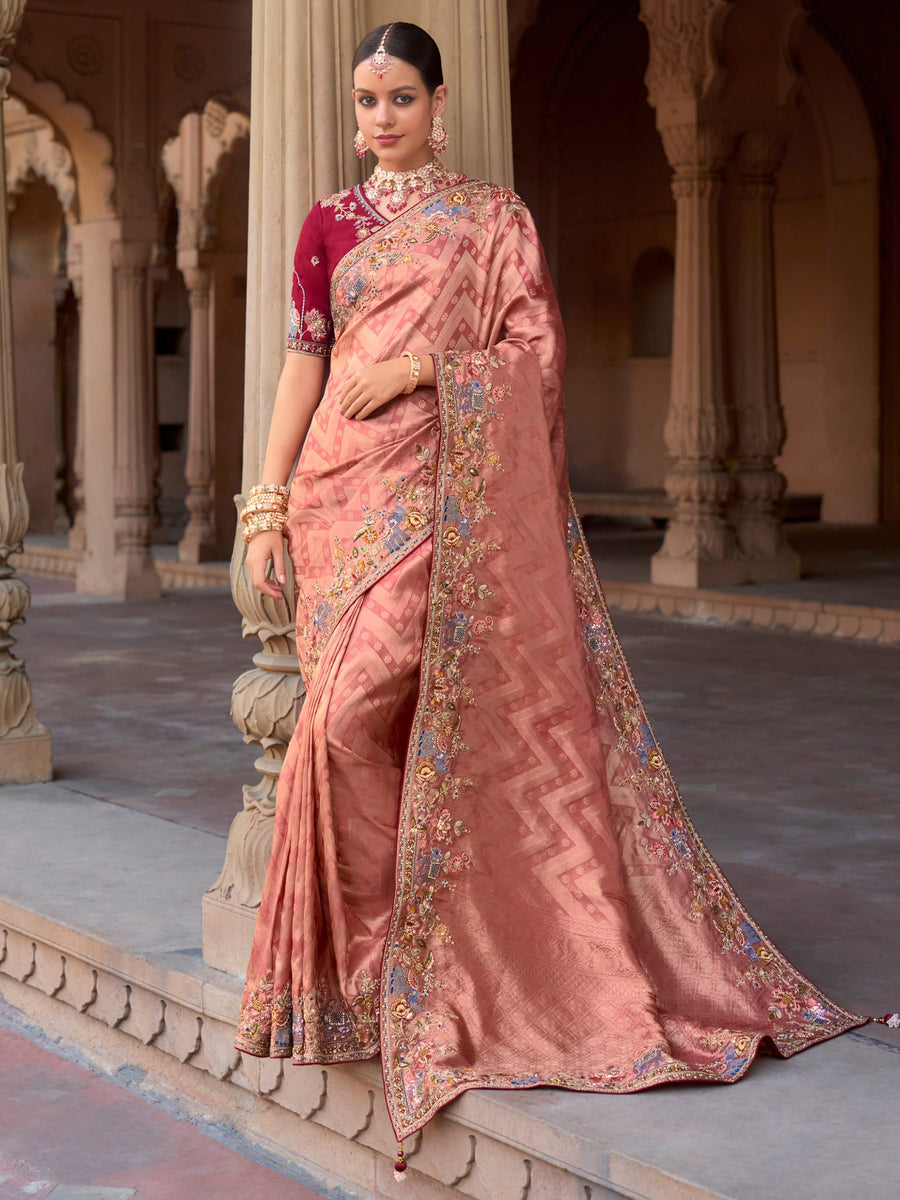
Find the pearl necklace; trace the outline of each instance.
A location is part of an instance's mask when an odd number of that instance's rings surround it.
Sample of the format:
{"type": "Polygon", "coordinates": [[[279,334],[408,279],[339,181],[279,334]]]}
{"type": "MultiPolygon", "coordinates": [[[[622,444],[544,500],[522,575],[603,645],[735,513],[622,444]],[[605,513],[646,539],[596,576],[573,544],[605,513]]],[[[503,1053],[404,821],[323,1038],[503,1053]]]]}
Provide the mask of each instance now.
{"type": "Polygon", "coordinates": [[[407,171],[388,171],[378,165],[363,186],[368,198],[374,202],[383,197],[388,197],[386,205],[388,211],[397,215],[407,208],[412,193],[419,191],[423,197],[433,195],[440,187],[464,180],[463,176],[449,172],[439,158],[434,158],[419,168],[407,171]]]}

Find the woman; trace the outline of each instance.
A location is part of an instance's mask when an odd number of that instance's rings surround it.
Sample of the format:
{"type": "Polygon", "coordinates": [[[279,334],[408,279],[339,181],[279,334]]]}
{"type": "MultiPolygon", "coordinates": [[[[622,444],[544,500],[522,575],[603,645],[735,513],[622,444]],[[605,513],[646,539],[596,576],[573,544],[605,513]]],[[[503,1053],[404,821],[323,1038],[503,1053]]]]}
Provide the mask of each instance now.
{"type": "Polygon", "coordinates": [[[448,173],[437,158],[446,99],[437,47],[423,29],[400,22],[370,32],[353,60],[358,150],[375,152],[379,164],[368,183],[319,201],[306,220],[297,247],[288,355],[277,393],[263,477],[246,510],[249,570],[258,589],[276,597],[283,582],[282,531],[288,539],[297,599],[297,643],[308,695],[280,778],[274,847],[255,936],[237,1046],[248,1053],[325,1064],[382,1055],[385,1090],[394,1130],[402,1140],[465,1088],[553,1085],[586,1091],[627,1092],[674,1080],[735,1081],[764,1041],[785,1056],[865,1022],[831,1002],[796,970],[753,923],[690,823],[642,707],[597,581],[569,494],[561,388],[564,348],[559,313],[532,218],[515,193],[448,173]],[[302,444],[288,503],[284,486],[302,444]],[[331,374],[319,401],[327,355],[331,374]]]}

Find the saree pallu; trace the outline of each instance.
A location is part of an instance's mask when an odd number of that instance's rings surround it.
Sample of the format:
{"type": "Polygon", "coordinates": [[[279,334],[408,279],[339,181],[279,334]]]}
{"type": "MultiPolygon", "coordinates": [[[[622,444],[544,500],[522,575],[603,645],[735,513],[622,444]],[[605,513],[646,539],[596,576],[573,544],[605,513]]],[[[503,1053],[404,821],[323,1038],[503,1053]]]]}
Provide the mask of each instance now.
{"type": "Polygon", "coordinates": [[[630,1092],[678,1079],[729,1083],[743,1075],[761,1044],[787,1056],[866,1021],[834,1004],[783,956],[749,916],[690,822],[644,709],[610,618],[568,490],[561,381],[564,351],[558,311],[531,216],[512,192],[469,181],[421,203],[346,254],[331,279],[336,336],[330,382],[314,419],[293,484],[288,530],[298,598],[298,645],[308,696],[279,786],[275,840],[242,1007],[238,1049],[318,1064],[381,1055],[387,1103],[395,1132],[402,1140],[464,1089],[551,1086],[598,1092],[630,1092]],[[408,350],[434,353],[438,386],[399,398],[363,422],[343,419],[336,401],[344,378],[362,365],[408,350]]]}

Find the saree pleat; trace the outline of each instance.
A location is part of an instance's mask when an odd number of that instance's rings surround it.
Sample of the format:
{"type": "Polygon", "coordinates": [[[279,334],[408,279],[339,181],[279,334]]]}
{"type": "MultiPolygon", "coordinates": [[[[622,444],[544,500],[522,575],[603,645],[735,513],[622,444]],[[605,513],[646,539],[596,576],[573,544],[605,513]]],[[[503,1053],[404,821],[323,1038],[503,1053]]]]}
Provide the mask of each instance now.
{"type": "Polygon", "coordinates": [[[334,630],[315,673],[281,771],[271,860],[252,951],[250,977],[260,982],[244,1005],[249,1019],[243,1022],[239,1047],[250,1053],[293,1058],[299,1062],[334,1061],[368,1056],[378,1051],[373,992],[380,973],[384,938],[393,899],[397,814],[410,726],[416,702],[431,553],[430,541],[424,541],[350,604],[334,630]]]}
{"type": "Polygon", "coordinates": [[[691,823],[655,737],[614,628],[569,494],[562,399],[563,335],[539,240],[527,210],[512,192],[469,181],[421,203],[346,254],[331,277],[335,341],[330,382],[312,424],[294,480],[288,533],[297,594],[298,650],[309,693],[279,783],[275,838],[242,1008],[238,1048],[310,1063],[380,1055],[393,1130],[403,1139],[466,1088],[558,1086],[584,1091],[629,1092],[671,1081],[734,1082],[763,1045],[787,1056],[866,1021],[829,1000],[784,957],[750,917],[691,823]],[[336,400],[348,372],[406,349],[434,355],[437,387],[398,398],[364,421],[345,420],[336,400]]]}

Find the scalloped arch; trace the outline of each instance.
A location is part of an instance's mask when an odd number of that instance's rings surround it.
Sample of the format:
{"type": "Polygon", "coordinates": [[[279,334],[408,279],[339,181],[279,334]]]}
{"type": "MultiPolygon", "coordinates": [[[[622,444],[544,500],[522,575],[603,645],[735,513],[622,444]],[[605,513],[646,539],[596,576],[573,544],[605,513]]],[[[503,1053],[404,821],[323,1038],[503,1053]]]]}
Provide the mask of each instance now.
{"type": "Polygon", "coordinates": [[[29,112],[24,103],[14,96],[7,98],[5,118],[7,193],[11,209],[30,180],[40,176],[51,185],[56,193],[68,222],[79,221],[76,183],[73,160],[68,148],[55,137],[55,130],[48,120],[39,114],[29,112]]]}
{"type": "Polygon", "coordinates": [[[215,213],[223,176],[223,169],[237,142],[249,137],[250,122],[247,116],[237,111],[231,111],[219,101],[210,99],[201,112],[188,112],[180,121],[178,134],[167,141],[162,149],[161,158],[165,174],[175,194],[179,211],[178,246],[200,250],[211,248],[216,238],[215,213]]]}
{"type": "Polygon", "coordinates": [[[84,104],[68,99],[62,87],[51,79],[38,81],[21,63],[14,61],[11,65],[10,91],[28,108],[46,119],[71,155],[74,166],[78,214],[82,222],[107,218],[116,216],[113,198],[116,177],[113,167],[113,145],[109,137],[95,127],[92,113],[84,104]]]}

